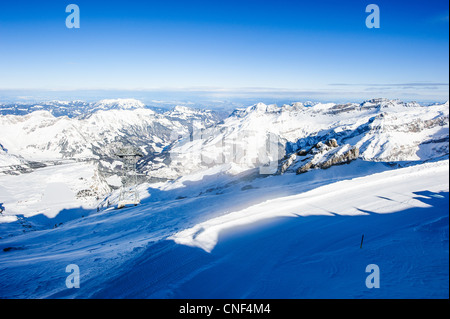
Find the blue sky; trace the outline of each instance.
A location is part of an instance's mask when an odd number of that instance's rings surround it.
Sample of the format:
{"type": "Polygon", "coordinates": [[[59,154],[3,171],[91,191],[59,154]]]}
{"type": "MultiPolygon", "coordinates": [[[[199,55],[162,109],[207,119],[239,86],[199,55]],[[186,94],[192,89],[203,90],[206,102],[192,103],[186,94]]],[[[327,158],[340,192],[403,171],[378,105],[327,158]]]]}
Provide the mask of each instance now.
{"type": "Polygon", "coordinates": [[[100,1],[71,0],[67,1],[0,1],[0,91],[46,91],[117,90],[148,92],[173,91],[198,92],[220,100],[232,96],[282,95],[324,100],[384,97],[412,100],[448,100],[449,44],[448,1],[379,1],[375,0],[341,1],[251,1],[247,0],[207,1],[100,1]],[[81,29],[66,29],[66,6],[72,2],[80,7],[81,29]],[[366,16],[365,7],[372,2],[379,6],[381,28],[369,30],[365,24],[366,16]]]}

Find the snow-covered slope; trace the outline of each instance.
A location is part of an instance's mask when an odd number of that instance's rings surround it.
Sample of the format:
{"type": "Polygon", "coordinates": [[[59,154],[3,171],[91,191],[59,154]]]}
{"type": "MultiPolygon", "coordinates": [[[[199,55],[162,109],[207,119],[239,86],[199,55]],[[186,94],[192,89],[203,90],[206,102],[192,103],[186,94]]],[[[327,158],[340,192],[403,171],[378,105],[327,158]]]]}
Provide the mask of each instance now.
{"type": "Polygon", "coordinates": [[[0,190],[1,198],[5,211],[0,217],[0,223],[12,223],[9,228],[12,233],[22,232],[24,227],[18,227],[17,221],[28,219],[27,225],[31,228],[24,230],[48,229],[62,222],[73,219],[77,219],[82,216],[78,213],[83,210],[92,210],[96,208],[99,200],[110,194],[111,190],[106,181],[99,175],[98,164],[91,162],[84,163],[68,163],[60,165],[41,168],[27,174],[11,175],[0,176],[0,190]]]}
{"type": "Polygon", "coordinates": [[[382,164],[357,160],[346,166],[335,166],[326,171],[319,169],[303,175],[288,174],[252,179],[218,175],[185,177],[184,183],[167,182],[156,185],[141,185],[142,205],[124,210],[107,209],[98,213],[86,211],[77,212],[85,217],[63,223],[56,228],[9,236],[4,224],[0,224],[0,297],[5,298],[448,298],[448,160],[397,169],[382,164]],[[381,274],[381,289],[368,289],[365,284],[368,264],[378,264],[381,274]],[[80,289],[68,289],[65,285],[67,276],[66,267],[74,263],[80,267],[80,289]],[[217,187],[205,193],[205,187],[217,187]],[[361,237],[364,233],[364,243],[360,249],[361,237]]]}
{"type": "Polygon", "coordinates": [[[296,195],[278,198],[266,201],[243,210],[233,212],[199,224],[189,229],[183,231],[171,237],[176,243],[199,247],[209,252],[215,247],[222,232],[245,225],[253,224],[266,219],[281,217],[302,217],[317,215],[333,216],[337,215],[346,216],[362,216],[370,214],[380,214],[397,212],[413,207],[429,207],[418,199],[412,198],[406,201],[394,193],[399,190],[402,194],[411,193],[422,188],[432,192],[446,191],[448,187],[448,160],[436,163],[427,164],[379,173],[368,176],[345,180],[321,187],[296,195]]]}
{"type": "Polygon", "coordinates": [[[15,155],[8,154],[8,149],[4,148],[2,144],[0,144],[0,170],[8,168],[15,165],[20,165],[24,163],[25,162],[18,157],[19,156],[13,156],[15,155]]]}

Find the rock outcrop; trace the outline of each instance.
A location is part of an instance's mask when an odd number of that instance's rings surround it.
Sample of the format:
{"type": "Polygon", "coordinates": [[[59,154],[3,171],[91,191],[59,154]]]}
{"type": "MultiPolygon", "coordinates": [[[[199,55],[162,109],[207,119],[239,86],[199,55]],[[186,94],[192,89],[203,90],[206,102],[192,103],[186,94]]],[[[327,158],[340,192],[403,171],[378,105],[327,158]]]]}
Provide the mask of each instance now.
{"type": "Polygon", "coordinates": [[[284,160],[281,163],[277,174],[283,174],[289,170],[293,170],[298,174],[305,173],[312,169],[326,169],[331,167],[331,166],[349,163],[359,157],[359,149],[358,147],[347,144],[339,146],[335,138],[323,142],[319,142],[309,149],[302,149],[286,156],[284,160]]]}

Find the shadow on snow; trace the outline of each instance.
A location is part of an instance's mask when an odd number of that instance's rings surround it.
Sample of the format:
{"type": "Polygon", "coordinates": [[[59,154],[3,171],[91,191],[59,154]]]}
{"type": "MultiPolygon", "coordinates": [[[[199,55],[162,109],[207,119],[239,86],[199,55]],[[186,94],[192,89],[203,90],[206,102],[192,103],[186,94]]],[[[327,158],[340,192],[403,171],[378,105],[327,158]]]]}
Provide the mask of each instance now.
{"type": "Polygon", "coordinates": [[[284,217],[272,219],[222,232],[214,250],[209,254],[200,249],[175,244],[171,241],[162,241],[149,245],[140,256],[127,264],[117,277],[108,280],[99,286],[92,282],[92,290],[83,296],[99,298],[304,298],[449,298],[448,232],[449,192],[436,193],[425,191],[416,193],[414,198],[431,206],[406,209],[400,212],[383,214],[362,210],[366,215],[354,216],[342,216],[336,212],[331,216],[284,217]],[[380,269],[381,285],[380,289],[368,289],[364,283],[369,274],[364,271],[369,264],[377,264],[380,269]],[[364,233],[364,242],[360,249],[361,238],[364,233]]]}

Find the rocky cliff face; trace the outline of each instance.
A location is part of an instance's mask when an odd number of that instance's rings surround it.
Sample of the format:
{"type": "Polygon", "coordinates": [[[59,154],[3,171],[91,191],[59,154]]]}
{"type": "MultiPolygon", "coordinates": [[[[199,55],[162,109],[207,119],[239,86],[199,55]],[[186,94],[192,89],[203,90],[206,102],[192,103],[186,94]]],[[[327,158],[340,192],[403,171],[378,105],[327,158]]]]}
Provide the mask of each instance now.
{"type": "Polygon", "coordinates": [[[287,156],[286,159],[280,161],[279,169],[278,169],[277,174],[283,174],[287,171],[294,171],[298,174],[302,174],[314,169],[326,169],[332,166],[349,163],[359,157],[359,148],[347,144],[339,146],[335,138],[327,141],[318,143],[309,149],[301,149],[287,156]]]}

